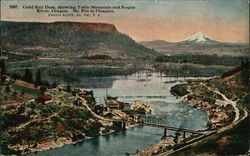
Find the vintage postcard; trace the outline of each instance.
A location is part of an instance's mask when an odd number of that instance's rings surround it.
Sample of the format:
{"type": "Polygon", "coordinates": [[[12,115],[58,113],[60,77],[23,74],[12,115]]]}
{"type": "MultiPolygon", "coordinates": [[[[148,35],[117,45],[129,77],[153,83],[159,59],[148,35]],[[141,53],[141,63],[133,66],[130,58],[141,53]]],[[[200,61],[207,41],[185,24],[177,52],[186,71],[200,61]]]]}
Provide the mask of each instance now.
{"type": "Polygon", "coordinates": [[[249,34],[249,0],[244,0],[1,0],[0,43],[0,155],[59,156],[142,156],[158,155],[162,156],[211,155],[215,156],[234,155],[249,155],[249,124],[249,61],[250,57],[249,34]]]}

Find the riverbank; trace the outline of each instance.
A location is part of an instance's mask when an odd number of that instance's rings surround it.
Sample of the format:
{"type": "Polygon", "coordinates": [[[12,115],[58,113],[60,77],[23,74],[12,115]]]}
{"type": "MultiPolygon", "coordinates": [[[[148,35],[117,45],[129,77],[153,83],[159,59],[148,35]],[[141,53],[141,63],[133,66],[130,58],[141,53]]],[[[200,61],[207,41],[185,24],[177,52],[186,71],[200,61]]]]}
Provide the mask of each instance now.
{"type": "Polygon", "coordinates": [[[249,128],[249,120],[247,120],[249,108],[247,99],[248,95],[248,75],[245,75],[246,71],[237,71],[228,76],[228,77],[212,79],[208,81],[192,82],[189,81],[187,84],[183,84],[175,86],[171,89],[171,93],[177,96],[182,96],[183,101],[187,102],[195,107],[199,107],[205,110],[209,116],[209,121],[207,125],[208,129],[215,129],[217,133],[213,133],[213,135],[206,137],[199,141],[185,146],[177,150],[166,152],[168,153],[162,153],[162,155],[167,154],[174,155],[190,155],[194,154],[207,155],[245,155],[249,154],[249,140],[248,142],[249,135],[245,136],[245,134],[248,134],[249,128]],[[197,92],[202,88],[206,90],[206,94],[201,94],[201,92],[197,92]],[[208,100],[207,95],[214,97],[208,100]],[[201,96],[197,96],[198,93],[201,96]],[[228,95],[234,95],[231,97],[228,95]],[[223,90],[226,88],[228,90],[223,90]],[[217,148],[210,148],[215,147],[217,148]]]}
{"type": "Polygon", "coordinates": [[[184,102],[191,104],[193,107],[197,107],[202,109],[206,111],[208,115],[209,119],[206,126],[209,129],[218,129],[227,125],[234,121],[238,120],[239,118],[239,111],[236,106],[236,102],[230,100],[224,95],[215,88],[213,90],[212,88],[208,86],[207,81],[188,81],[188,83],[186,84],[182,84],[175,86],[171,89],[171,93],[176,96],[180,96],[184,102]]]}
{"type": "MultiPolygon", "coordinates": [[[[45,142],[41,144],[37,143],[35,147],[24,146],[19,148],[19,149],[22,148],[24,149],[24,153],[21,154],[25,154],[32,153],[36,152],[40,152],[53,149],[59,148],[66,145],[71,145],[76,144],[80,142],[89,140],[95,138],[93,137],[86,137],[86,138],[75,141],[72,141],[70,138],[69,140],[66,138],[60,138],[56,140],[58,141],[45,142]],[[27,149],[29,150],[28,153],[25,152],[25,149],[27,149]]],[[[103,136],[118,132],[120,130],[111,130],[109,132],[103,133],[101,133],[97,136],[103,136]]],[[[129,125],[125,128],[127,129],[137,126],[135,125],[129,125]]]]}
{"type": "Polygon", "coordinates": [[[167,137],[160,141],[145,149],[141,151],[140,151],[136,154],[133,156],[150,156],[158,153],[164,149],[168,148],[173,147],[175,143],[174,142],[174,138],[172,137],[167,137]]]}
{"type": "MultiPolygon", "coordinates": [[[[111,134],[125,129],[119,128],[113,129],[110,127],[112,127],[116,124],[110,120],[113,120],[111,119],[118,120],[125,119],[129,120],[133,120],[133,117],[120,110],[112,109],[103,114],[102,116],[95,113],[86,100],[86,99],[83,98],[79,96],[77,96],[81,101],[81,105],[85,107],[98,121],[98,123],[101,123],[102,127],[100,127],[100,129],[97,135],[95,136],[102,136],[111,134]],[[112,115],[112,118],[106,118],[106,116],[109,116],[112,115]],[[106,128],[109,127],[108,129],[106,128]]],[[[80,139],[76,141],[74,141],[71,139],[65,138],[61,138],[57,139],[57,141],[46,142],[39,144],[34,145],[36,146],[27,146],[19,147],[19,151],[20,150],[24,151],[23,154],[26,153],[25,149],[29,152],[38,152],[52,149],[61,147],[65,145],[75,144],[79,142],[84,141],[95,138],[93,137],[88,137],[86,135],[84,139],[80,139]]],[[[138,125],[130,123],[126,123],[126,129],[134,127],[135,127],[138,125]]],[[[145,103],[145,109],[148,108],[149,104],[148,102],[147,105],[145,103]]],[[[142,102],[136,101],[138,102],[136,103],[144,103],[142,102]]],[[[119,127],[119,123],[118,126],[119,127]]]]}
{"type": "MultiPolygon", "coordinates": [[[[171,93],[175,96],[180,96],[184,102],[188,103],[194,107],[198,107],[206,111],[208,115],[209,119],[206,125],[208,130],[217,130],[221,132],[231,128],[239,121],[240,112],[237,106],[237,102],[231,100],[218,90],[212,88],[208,86],[208,81],[201,80],[197,81],[188,81],[187,84],[179,84],[171,88],[171,93]]],[[[168,140],[171,138],[167,138],[162,140],[158,142],[146,149],[137,153],[136,156],[151,155],[158,154],[170,147],[174,147],[175,143],[168,140]]],[[[214,78],[217,79],[219,78],[214,78]]],[[[245,115],[246,117],[246,112],[245,115]]]]}

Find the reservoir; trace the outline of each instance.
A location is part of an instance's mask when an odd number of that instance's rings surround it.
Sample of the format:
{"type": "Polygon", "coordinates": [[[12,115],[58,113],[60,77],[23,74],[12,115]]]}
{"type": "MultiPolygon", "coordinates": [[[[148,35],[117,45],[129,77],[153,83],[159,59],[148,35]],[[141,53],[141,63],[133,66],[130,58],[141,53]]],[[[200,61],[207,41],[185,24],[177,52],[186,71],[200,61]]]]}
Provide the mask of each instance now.
{"type": "MultiPolygon", "coordinates": [[[[173,96],[170,92],[171,87],[179,83],[180,78],[176,78],[160,77],[156,72],[149,76],[145,74],[136,74],[129,76],[98,77],[88,78],[83,78],[82,83],[77,87],[94,90],[93,91],[98,103],[103,103],[103,97],[107,95],[116,96],[122,101],[131,102],[138,100],[150,102],[154,104],[155,110],[153,115],[162,118],[167,125],[170,126],[179,128],[180,127],[195,130],[205,129],[205,126],[208,119],[206,112],[198,108],[194,108],[186,103],[182,102],[180,98],[173,96]],[[168,81],[168,83],[164,82],[168,81]]],[[[139,150],[142,150],[159,141],[163,134],[163,129],[154,128],[145,126],[140,126],[103,136],[99,136],[92,139],[79,142],[73,145],[66,145],[60,148],[53,149],[46,151],[29,154],[29,156],[106,156],[121,156],[135,153],[139,150]]],[[[170,136],[175,134],[170,132],[170,136]]]]}

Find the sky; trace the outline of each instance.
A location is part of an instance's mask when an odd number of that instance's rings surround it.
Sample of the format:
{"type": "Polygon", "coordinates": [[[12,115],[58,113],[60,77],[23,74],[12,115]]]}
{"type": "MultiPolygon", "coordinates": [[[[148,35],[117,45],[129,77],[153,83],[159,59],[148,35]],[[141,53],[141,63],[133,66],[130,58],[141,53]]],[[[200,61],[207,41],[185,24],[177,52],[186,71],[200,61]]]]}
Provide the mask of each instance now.
{"type": "Polygon", "coordinates": [[[32,0],[20,0],[16,1],[12,0],[1,0],[1,20],[10,21],[31,21],[42,22],[65,21],[91,22],[108,23],[114,24],[119,31],[128,35],[138,41],[162,40],[169,41],[178,41],[186,38],[197,32],[203,32],[208,36],[219,41],[228,42],[249,43],[249,4],[248,0],[32,0]],[[36,9],[23,9],[23,5],[30,5],[69,6],[85,5],[108,6],[116,6],[120,5],[131,6],[135,6],[135,9],[129,9],[117,10],[113,13],[101,14],[101,16],[89,17],[48,17],[46,13],[36,13],[36,9]],[[9,5],[18,5],[18,9],[10,9],[9,5]]]}

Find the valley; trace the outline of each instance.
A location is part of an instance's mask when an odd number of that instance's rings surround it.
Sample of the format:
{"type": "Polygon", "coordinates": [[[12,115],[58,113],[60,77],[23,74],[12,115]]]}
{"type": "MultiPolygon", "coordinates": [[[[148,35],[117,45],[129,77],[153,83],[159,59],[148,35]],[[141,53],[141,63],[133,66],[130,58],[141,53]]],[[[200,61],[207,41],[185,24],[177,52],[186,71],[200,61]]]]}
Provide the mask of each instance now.
{"type": "Polygon", "coordinates": [[[246,138],[239,141],[242,146],[242,152],[229,149],[236,144],[237,136],[247,130],[241,127],[246,126],[249,110],[247,103],[249,96],[249,44],[227,43],[215,40],[201,32],[197,33],[178,42],[157,41],[137,42],[127,35],[119,32],[115,25],[106,23],[54,22],[50,23],[34,22],[15,22],[1,21],[1,38],[0,49],[1,54],[0,117],[0,128],[2,132],[0,136],[0,153],[9,154],[52,155],[80,155],[83,148],[87,155],[137,155],[172,154],[183,155],[183,152],[201,154],[211,153],[215,155],[228,154],[228,151],[238,154],[246,154],[246,138]],[[171,131],[163,135],[163,129],[153,127],[139,126],[138,122],[148,125],[152,124],[137,118],[137,114],[147,116],[152,122],[156,119],[163,121],[166,125],[180,130],[185,129],[196,132],[205,131],[201,136],[190,134],[181,136],[179,131],[171,131]],[[123,122],[110,122],[106,120],[137,120],[137,123],[127,124],[128,129],[124,130],[123,122]],[[218,147],[216,151],[208,151],[214,143],[218,147]]]}

